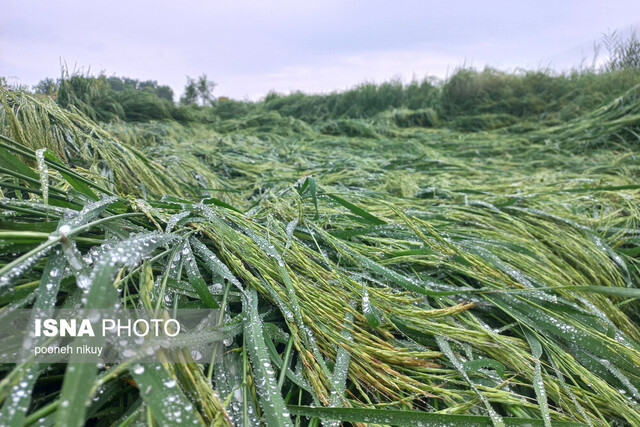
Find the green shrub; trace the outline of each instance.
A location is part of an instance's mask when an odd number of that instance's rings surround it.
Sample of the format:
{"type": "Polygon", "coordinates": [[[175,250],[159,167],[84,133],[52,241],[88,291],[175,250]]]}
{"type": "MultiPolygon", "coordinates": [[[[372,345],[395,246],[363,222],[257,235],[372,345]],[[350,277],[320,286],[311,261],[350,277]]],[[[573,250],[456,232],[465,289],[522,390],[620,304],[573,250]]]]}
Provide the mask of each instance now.
{"type": "Polygon", "coordinates": [[[124,120],[130,121],[166,120],[173,118],[172,111],[174,108],[173,104],[165,99],[161,99],[153,93],[129,90],[119,94],[117,98],[121,105],[124,113],[124,120]]]}
{"type": "Polygon", "coordinates": [[[399,127],[434,127],[438,125],[438,120],[437,113],[432,109],[428,108],[414,111],[405,109],[396,110],[393,116],[395,124],[399,127]]]}

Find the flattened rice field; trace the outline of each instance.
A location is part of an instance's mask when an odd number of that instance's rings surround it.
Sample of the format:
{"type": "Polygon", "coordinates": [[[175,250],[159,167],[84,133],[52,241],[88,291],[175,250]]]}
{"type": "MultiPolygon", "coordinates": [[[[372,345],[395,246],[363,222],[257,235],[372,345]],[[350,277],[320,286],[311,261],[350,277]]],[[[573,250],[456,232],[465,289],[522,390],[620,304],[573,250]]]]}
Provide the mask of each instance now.
{"type": "Polygon", "coordinates": [[[94,122],[75,109],[63,109],[50,99],[2,89],[0,98],[0,318],[20,308],[87,307],[203,308],[219,310],[218,322],[210,328],[223,334],[211,361],[197,361],[183,348],[184,362],[141,366],[133,360],[116,365],[19,363],[0,365],[0,420],[7,425],[174,425],[178,424],[253,425],[331,425],[338,422],[391,425],[640,425],[640,156],[640,88],[636,87],[608,104],[555,126],[515,125],[491,131],[461,132],[442,127],[400,126],[390,113],[370,119],[341,119],[314,125],[273,112],[208,124],[94,122]]]}

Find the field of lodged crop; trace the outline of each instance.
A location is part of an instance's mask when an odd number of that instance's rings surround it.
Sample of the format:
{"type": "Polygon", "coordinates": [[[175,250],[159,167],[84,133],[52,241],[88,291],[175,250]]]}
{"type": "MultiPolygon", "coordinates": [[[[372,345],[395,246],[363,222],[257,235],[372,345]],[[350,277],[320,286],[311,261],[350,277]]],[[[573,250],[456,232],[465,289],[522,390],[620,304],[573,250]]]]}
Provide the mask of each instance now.
{"type": "Polygon", "coordinates": [[[182,361],[141,364],[134,358],[115,364],[37,362],[32,358],[0,365],[0,423],[11,426],[34,425],[338,425],[342,423],[386,425],[640,426],[640,86],[602,104],[544,124],[490,112],[439,122],[433,109],[390,109],[365,117],[321,118],[313,123],[274,105],[211,121],[94,121],[74,106],[63,108],[49,97],[0,89],[0,320],[23,308],[145,308],[167,313],[177,309],[213,310],[216,316],[201,339],[213,342],[213,356],[200,361],[184,342],[169,350],[182,361]]]}

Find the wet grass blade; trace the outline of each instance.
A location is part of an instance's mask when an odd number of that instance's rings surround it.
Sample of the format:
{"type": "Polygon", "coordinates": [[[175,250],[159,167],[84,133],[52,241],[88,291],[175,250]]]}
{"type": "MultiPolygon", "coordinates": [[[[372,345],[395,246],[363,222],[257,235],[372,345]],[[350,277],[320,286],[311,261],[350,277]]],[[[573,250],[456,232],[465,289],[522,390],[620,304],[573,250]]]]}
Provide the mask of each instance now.
{"type": "Polygon", "coordinates": [[[362,300],[361,304],[363,313],[369,325],[373,328],[377,328],[381,324],[381,320],[378,311],[371,301],[368,290],[366,285],[363,285],[362,290],[362,300]]]}
{"type": "Polygon", "coordinates": [[[132,376],[139,388],[140,394],[151,410],[154,420],[161,425],[204,425],[203,420],[198,416],[198,412],[194,410],[194,406],[185,395],[174,377],[169,374],[163,365],[159,364],[144,364],[142,368],[132,370],[132,376]]]}
{"type": "Polygon", "coordinates": [[[374,225],[383,225],[387,222],[381,219],[352,203],[336,195],[332,194],[326,194],[326,196],[337,202],[341,205],[346,208],[353,213],[364,220],[368,223],[374,225]]]}
{"type": "MultiPolygon", "coordinates": [[[[344,345],[339,345],[337,349],[332,379],[333,387],[330,404],[331,407],[340,407],[344,405],[345,400],[344,396],[348,374],[351,356],[350,350],[344,345]]],[[[344,319],[344,328],[342,329],[341,334],[344,340],[350,343],[353,341],[353,335],[352,331],[354,318],[352,312],[346,311],[344,319]]]]}
{"type": "MultiPolygon", "coordinates": [[[[310,417],[316,417],[326,420],[360,423],[405,426],[409,427],[418,425],[431,426],[466,426],[470,427],[483,426],[493,426],[491,417],[479,416],[443,414],[418,411],[407,411],[384,409],[352,408],[319,408],[304,406],[290,405],[289,409],[294,415],[310,417]]],[[[505,426],[544,426],[543,421],[527,418],[513,418],[504,418],[505,426]]],[[[579,427],[585,424],[570,422],[554,422],[552,426],[563,427],[579,427]]]]}
{"type": "MultiPolygon", "coordinates": [[[[113,278],[117,269],[123,266],[133,267],[139,262],[141,258],[149,255],[158,247],[171,241],[174,237],[173,235],[163,235],[153,232],[132,237],[118,244],[108,252],[103,255],[91,272],[91,285],[87,294],[85,308],[113,308],[118,300],[118,294],[113,284],[113,278]]],[[[67,366],[60,396],[60,407],[56,414],[56,425],[81,426],[85,423],[86,406],[96,377],[97,369],[95,364],[79,363],[77,355],[72,355],[70,362],[67,366]]],[[[89,338],[83,336],[77,344],[84,344],[89,338]]]]}
{"type": "Polygon", "coordinates": [[[542,375],[542,370],[540,358],[542,357],[543,350],[542,345],[534,333],[527,329],[524,329],[525,336],[531,348],[534,361],[534,367],[533,384],[541,414],[545,424],[545,427],[551,426],[551,420],[545,387],[542,375]]]}
{"type": "Polygon", "coordinates": [[[219,305],[209,290],[199,271],[197,263],[193,255],[188,241],[184,241],[184,249],[182,250],[182,254],[186,259],[184,263],[190,284],[192,285],[200,298],[209,308],[218,309],[219,305]]]}
{"type": "Polygon", "coordinates": [[[253,373],[256,378],[256,383],[259,393],[260,401],[267,425],[272,426],[292,426],[289,412],[280,393],[276,377],[272,367],[264,337],[263,325],[258,312],[258,300],[256,291],[251,289],[246,292],[243,302],[244,312],[246,316],[244,334],[246,341],[246,348],[253,366],[253,373]]]}

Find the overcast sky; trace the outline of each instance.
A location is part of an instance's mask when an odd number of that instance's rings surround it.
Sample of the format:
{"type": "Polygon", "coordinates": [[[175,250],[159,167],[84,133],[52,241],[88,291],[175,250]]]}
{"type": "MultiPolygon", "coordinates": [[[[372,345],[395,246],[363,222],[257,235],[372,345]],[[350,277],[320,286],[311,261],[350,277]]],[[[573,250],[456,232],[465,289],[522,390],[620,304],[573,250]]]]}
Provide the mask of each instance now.
{"type": "Polygon", "coordinates": [[[0,76],[8,76],[11,83],[33,85],[43,77],[59,77],[61,61],[73,68],[156,81],[171,86],[177,94],[181,93],[188,75],[193,77],[205,73],[218,84],[215,95],[257,99],[272,90],[286,93],[290,91],[322,92],[347,88],[364,81],[382,81],[397,77],[406,81],[427,76],[444,77],[463,62],[480,68],[487,64],[503,69],[548,67],[564,69],[593,58],[593,43],[609,30],[636,27],[640,24],[640,1],[565,0],[511,1],[408,1],[290,0],[234,1],[135,1],[3,0],[0,9],[0,76]]]}

